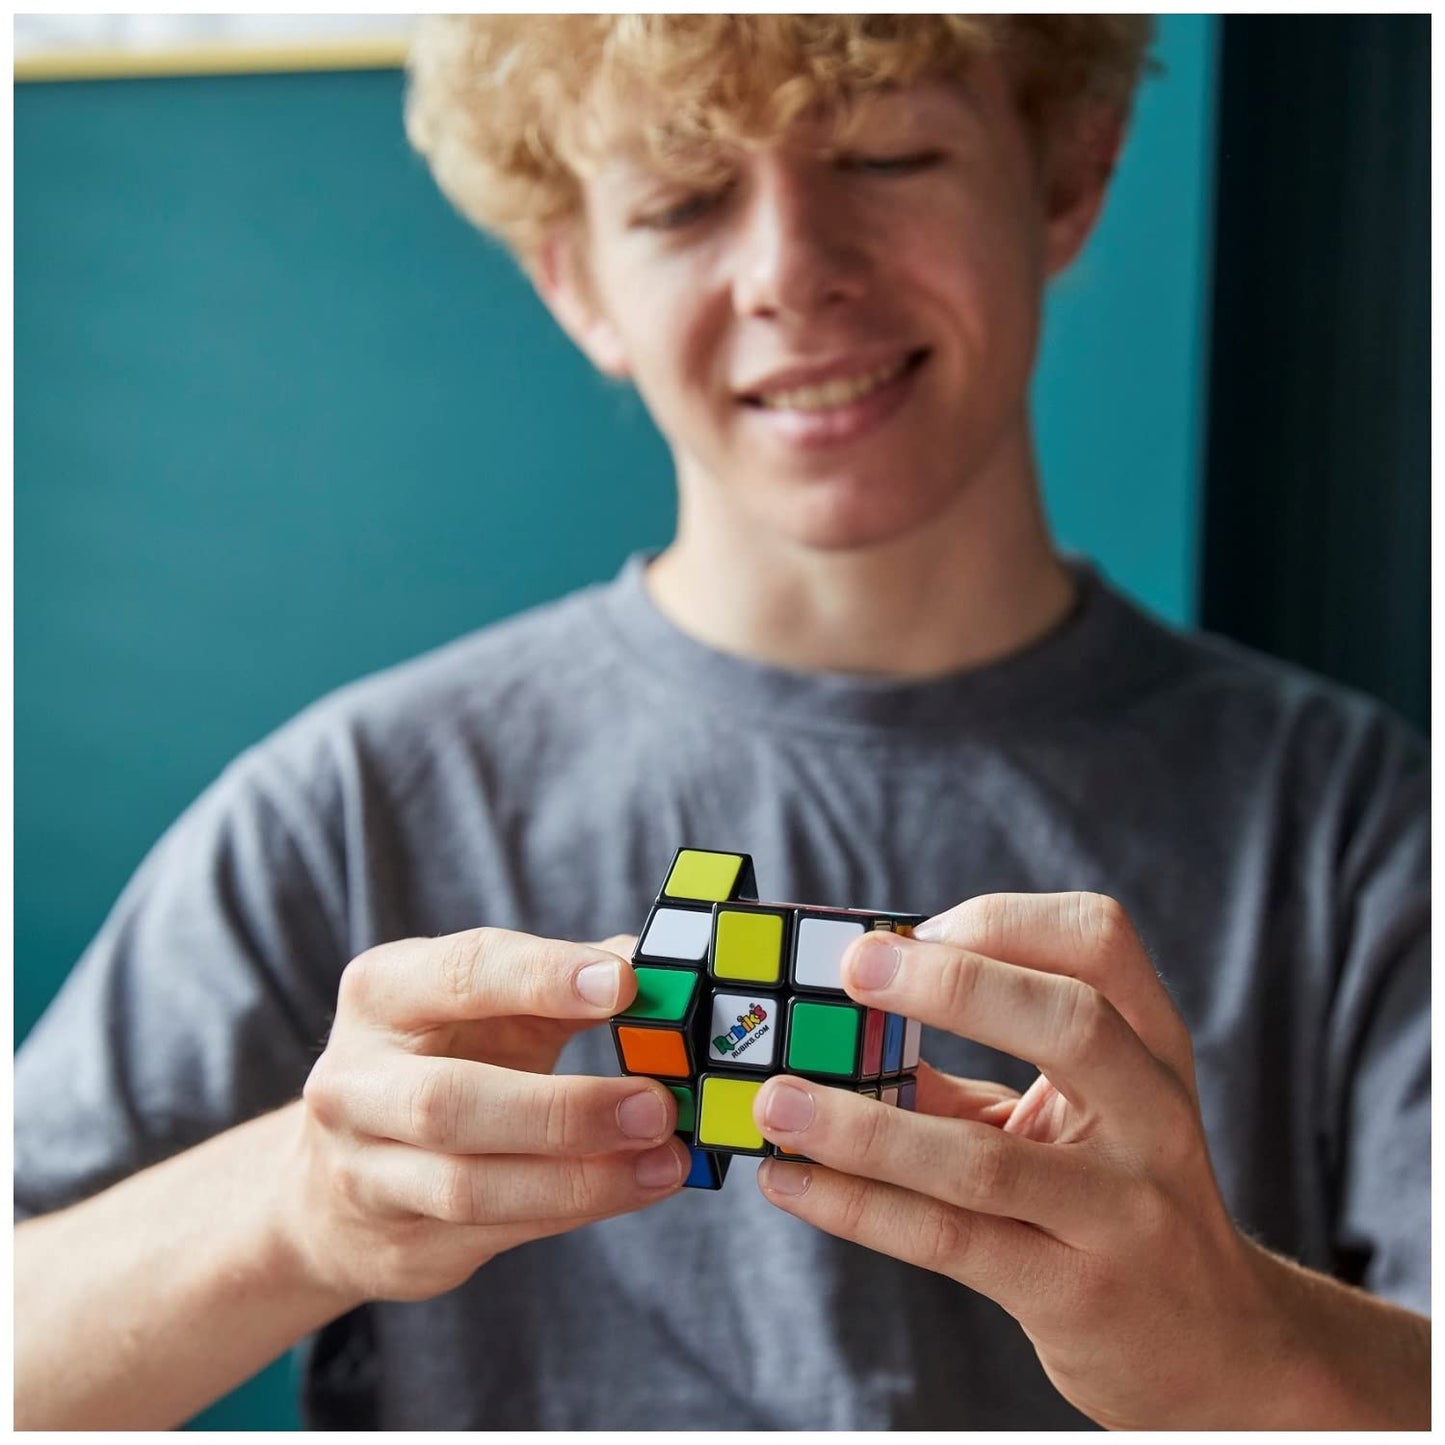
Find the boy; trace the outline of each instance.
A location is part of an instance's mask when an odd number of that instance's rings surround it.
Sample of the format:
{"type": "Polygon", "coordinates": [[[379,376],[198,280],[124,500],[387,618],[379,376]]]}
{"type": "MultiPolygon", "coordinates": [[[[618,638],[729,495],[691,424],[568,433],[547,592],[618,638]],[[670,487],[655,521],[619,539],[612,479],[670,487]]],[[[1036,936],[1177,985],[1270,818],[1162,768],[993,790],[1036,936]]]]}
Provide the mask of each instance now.
{"type": "Polygon", "coordinates": [[[617,579],[331,697],[238,761],[150,857],[17,1066],[17,1210],[17,1351],[19,1424],[173,1424],[308,1334],[308,1414],[319,1426],[635,1427],[1339,1426],[1425,1422],[1427,1257],[1426,827],[1420,745],[1376,706],[1234,648],[1164,630],[1051,546],[1038,501],[1026,404],[1043,285],[1079,252],[1102,205],[1148,31],[1121,17],[451,17],[418,40],[408,130],[457,204],[512,244],[548,307],[603,373],[634,382],[676,458],[678,536],[617,579]],[[759,1126],[817,1164],[768,1163],[716,1196],[684,1195],[672,1100],[655,1083],[613,1077],[601,1021],[633,997],[628,938],[569,943],[630,928],[676,843],[747,848],[774,896],[932,911],[917,940],[856,945],[845,964],[850,993],[928,1024],[917,1116],[784,1079],[760,1093],[759,1126]]]}

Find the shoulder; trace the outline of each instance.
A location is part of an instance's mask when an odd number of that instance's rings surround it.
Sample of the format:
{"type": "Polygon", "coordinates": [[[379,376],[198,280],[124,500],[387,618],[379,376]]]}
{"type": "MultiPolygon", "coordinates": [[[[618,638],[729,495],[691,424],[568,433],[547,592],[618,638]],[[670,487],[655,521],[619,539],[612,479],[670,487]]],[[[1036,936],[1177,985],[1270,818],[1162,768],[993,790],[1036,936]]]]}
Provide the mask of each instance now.
{"type": "Polygon", "coordinates": [[[1313,856],[1330,868],[1334,887],[1352,888],[1392,857],[1415,877],[1423,877],[1428,863],[1430,746],[1420,731],[1380,699],[1214,633],[1173,628],[1135,609],[1132,629],[1149,660],[1149,684],[1135,692],[1122,723],[1140,748],[1149,750],[1180,795],[1195,800],[1200,818],[1215,815],[1227,829],[1267,832],[1285,854],[1313,856]]]}
{"type": "Polygon", "coordinates": [[[1131,710],[1137,723],[1175,737],[1202,759],[1207,753],[1232,755],[1240,765],[1290,770],[1305,778],[1344,769],[1367,776],[1423,776],[1428,770],[1428,742],[1415,727],[1378,699],[1302,667],[1217,634],[1172,626],[1124,601],[1129,617],[1126,627],[1150,681],[1135,694],[1131,710]]]}

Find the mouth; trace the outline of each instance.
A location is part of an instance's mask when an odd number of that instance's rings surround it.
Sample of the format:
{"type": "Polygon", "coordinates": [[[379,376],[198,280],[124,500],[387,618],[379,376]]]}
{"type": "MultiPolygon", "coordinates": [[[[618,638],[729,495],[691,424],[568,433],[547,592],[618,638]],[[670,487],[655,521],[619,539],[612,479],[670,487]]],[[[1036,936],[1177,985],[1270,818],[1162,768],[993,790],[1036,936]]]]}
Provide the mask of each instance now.
{"type": "Polygon", "coordinates": [[[897,360],[860,371],[854,376],[834,377],[815,385],[741,396],[739,400],[744,426],[758,437],[770,455],[803,464],[805,458],[830,464],[842,455],[841,449],[864,444],[871,438],[888,435],[885,429],[894,417],[909,415],[906,409],[921,385],[920,374],[932,353],[926,347],[909,352],[897,360]]]}
{"type": "Polygon", "coordinates": [[[743,394],[739,399],[743,405],[759,410],[812,414],[839,412],[882,390],[920,368],[929,355],[928,348],[920,348],[891,363],[863,371],[854,376],[835,378],[820,384],[762,393],[743,394]]]}

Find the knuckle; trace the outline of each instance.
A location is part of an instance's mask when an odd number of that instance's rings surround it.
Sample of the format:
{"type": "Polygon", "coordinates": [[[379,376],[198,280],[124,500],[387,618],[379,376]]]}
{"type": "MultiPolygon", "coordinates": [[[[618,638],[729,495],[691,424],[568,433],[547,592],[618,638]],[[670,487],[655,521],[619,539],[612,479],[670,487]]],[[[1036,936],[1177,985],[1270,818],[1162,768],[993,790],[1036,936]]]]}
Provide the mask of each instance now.
{"type": "Polygon", "coordinates": [[[413,1091],[409,1103],[410,1128],[414,1139],[424,1146],[443,1147],[456,1137],[460,1120],[460,1096],[451,1072],[441,1067],[430,1067],[422,1074],[413,1091]]]}
{"type": "Polygon", "coordinates": [[[989,952],[991,940],[1006,935],[1009,927],[1011,903],[1008,894],[990,893],[975,896],[961,903],[955,911],[954,938],[961,944],[981,952],[989,952]]]}
{"type": "Polygon", "coordinates": [[[1112,1322],[1118,1303],[1119,1288],[1108,1267],[1096,1257],[1092,1258],[1081,1253],[1073,1257],[1072,1267],[1067,1266],[1055,1289],[1051,1303],[1055,1320],[1061,1323],[1083,1319],[1102,1324],[1112,1322]]]}
{"type": "Polygon", "coordinates": [[[442,1161],[433,1184],[430,1213],[444,1222],[463,1225],[479,1222],[480,1203],[473,1171],[469,1163],[461,1159],[449,1159],[442,1161]]]}
{"type": "Polygon", "coordinates": [[[484,989],[507,1000],[509,1008],[519,1013],[546,1015],[549,991],[555,987],[557,975],[556,957],[549,943],[528,935],[495,928],[481,928],[468,935],[472,957],[466,998],[476,998],[484,989]]]}
{"type": "Polygon", "coordinates": [[[460,1006],[476,997],[481,969],[488,947],[490,929],[479,929],[450,935],[442,940],[438,957],[438,971],[441,990],[449,1001],[460,1006]]]}
{"type": "Polygon", "coordinates": [[[1070,979],[1070,986],[1064,990],[1062,1010],[1063,1014],[1059,1035],[1064,1056],[1077,1063],[1089,1063],[1106,1056],[1115,1036],[1117,1014],[1101,993],[1089,985],[1070,979]]]}
{"type": "Polygon", "coordinates": [[[365,1009],[372,995],[372,985],[377,967],[376,950],[368,950],[352,959],[343,969],[338,988],[338,1010],[360,1011],[365,1009]]]}
{"type": "Polygon", "coordinates": [[[889,1127],[894,1121],[893,1117],[894,1111],[885,1105],[874,1101],[862,1101],[866,1106],[859,1111],[859,1122],[856,1127],[857,1155],[859,1162],[866,1166],[879,1164],[887,1152],[889,1127]]]}
{"type": "Polygon", "coordinates": [[[336,1197],[349,1209],[355,1211],[360,1210],[363,1204],[363,1189],[361,1172],[352,1160],[338,1160],[331,1167],[331,1188],[336,1197]]]}
{"type": "Polygon", "coordinates": [[[575,962],[575,952],[570,945],[558,946],[547,942],[539,945],[539,941],[528,936],[523,941],[524,947],[510,951],[507,961],[507,975],[511,992],[524,1012],[544,1017],[556,1014],[560,995],[570,995],[572,966],[575,962]]]}
{"type": "Polygon", "coordinates": [[[1103,958],[1111,958],[1133,938],[1133,927],[1121,903],[1107,895],[1086,892],[1075,894],[1075,926],[1082,942],[1093,955],[1103,958]]]}
{"type": "Polygon", "coordinates": [[[968,1165],[968,1177],[965,1182],[967,1195],[976,1206],[990,1212],[1003,1206],[1011,1200],[1018,1176],[1017,1160],[1002,1134],[992,1132],[979,1138],[979,1147],[973,1152],[968,1165]]]}
{"type": "Polygon", "coordinates": [[[539,1105],[541,1116],[540,1132],[547,1151],[554,1154],[567,1152],[574,1141],[577,1111],[570,1091],[560,1082],[554,1080],[543,1094],[539,1105]]]}
{"type": "Polygon", "coordinates": [[[596,1163],[583,1158],[571,1163],[562,1173],[561,1203],[568,1217],[584,1216],[597,1213],[605,1206],[606,1171],[596,1163]]]}
{"type": "Polygon", "coordinates": [[[923,1266],[936,1272],[951,1273],[959,1268],[967,1249],[969,1232],[965,1216],[958,1210],[940,1204],[930,1208],[920,1230],[923,1266]]]}
{"type": "Polygon", "coordinates": [[[322,1054],[308,1075],[302,1090],[302,1098],[307,1111],[317,1124],[328,1130],[337,1128],[342,1116],[341,1099],[334,1077],[336,1066],[329,1051],[322,1054]]]}
{"type": "Polygon", "coordinates": [[[867,1185],[861,1180],[850,1180],[845,1187],[839,1206],[840,1231],[845,1237],[856,1238],[862,1233],[869,1207],[869,1194],[867,1185]]]}
{"type": "Polygon", "coordinates": [[[960,1019],[968,1017],[976,1000],[982,976],[982,961],[976,954],[964,952],[951,957],[941,971],[940,984],[943,1004],[948,1016],[960,1019]]]}
{"type": "Polygon", "coordinates": [[[1168,1233],[1172,1214],[1172,1208],[1166,1192],[1152,1180],[1143,1182],[1133,1190],[1129,1214],[1131,1239],[1137,1245],[1163,1238],[1168,1233]]]}

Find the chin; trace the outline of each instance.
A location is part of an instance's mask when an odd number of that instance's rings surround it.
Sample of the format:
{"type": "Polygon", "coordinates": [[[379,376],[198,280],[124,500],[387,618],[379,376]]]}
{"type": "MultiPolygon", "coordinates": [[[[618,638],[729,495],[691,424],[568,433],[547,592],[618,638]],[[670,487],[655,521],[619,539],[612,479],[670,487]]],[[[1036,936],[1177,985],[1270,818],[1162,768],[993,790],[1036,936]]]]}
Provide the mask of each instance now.
{"type": "Polygon", "coordinates": [[[914,537],[940,521],[950,499],[921,496],[906,498],[871,486],[860,494],[849,489],[832,489],[792,499],[784,517],[775,511],[770,524],[799,546],[823,552],[847,552],[882,547],[914,537]]]}

